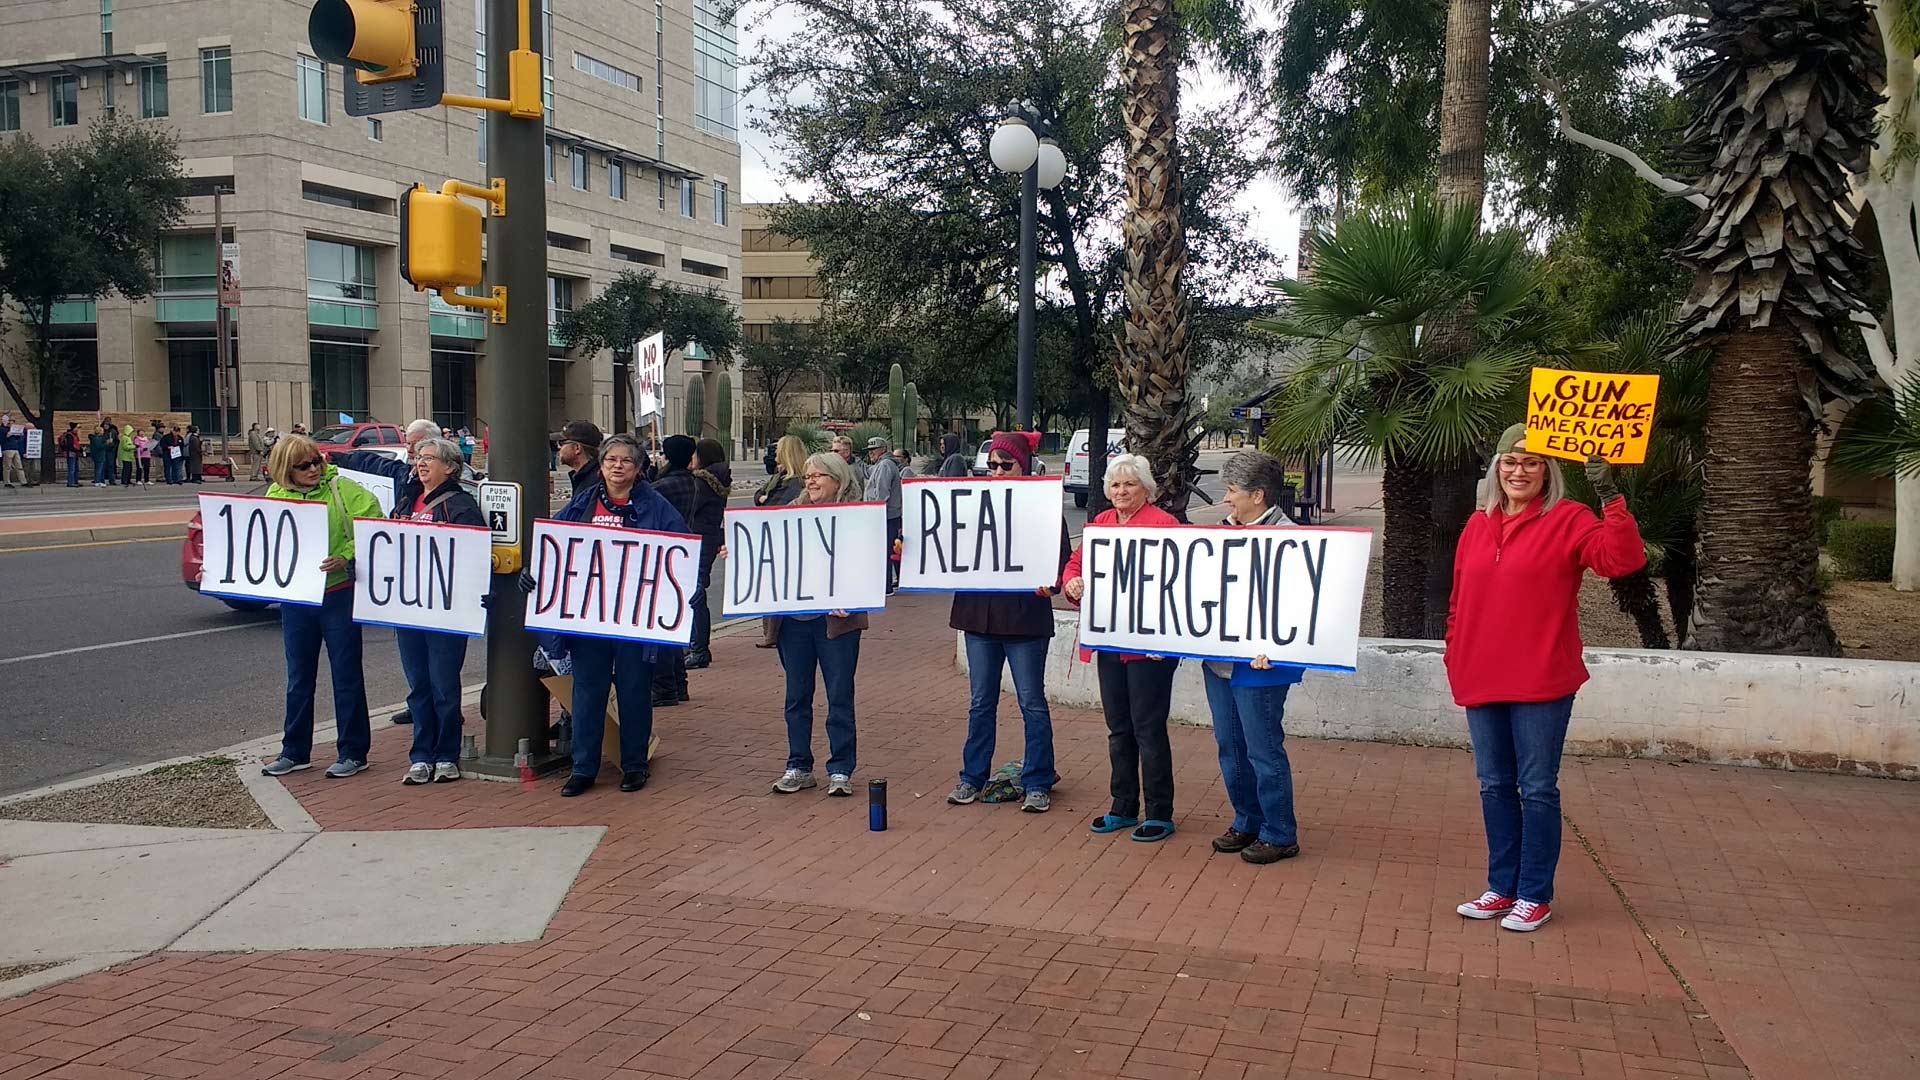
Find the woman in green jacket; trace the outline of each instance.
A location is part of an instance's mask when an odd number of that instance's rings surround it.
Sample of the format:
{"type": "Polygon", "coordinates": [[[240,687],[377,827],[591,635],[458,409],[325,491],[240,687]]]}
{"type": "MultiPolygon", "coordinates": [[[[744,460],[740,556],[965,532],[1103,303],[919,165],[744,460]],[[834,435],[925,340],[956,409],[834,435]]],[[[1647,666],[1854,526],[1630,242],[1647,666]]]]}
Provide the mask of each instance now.
{"type": "Polygon", "coordinates": [[[375,496],[350,480],[339,476],[337,467],[327,463],[310,437],[295,434],[279,440],[269,456],[268,470],[272,480],[266,498],[328,503],[329,546],[320,567],[328,576],[322,605],[281,604],[281,619],[287,670],[287,694],[282,748],[278,758],[262,768],[265,775],[278,776],[309,768],[313,740],[315,695],[319,654],[323,643],[327,651],[334,694],[338,759],[324,774],[330,778],[348,778],[366,769],[371,736],[362,664],[362,628],[352,620],[354,535],[353,519],[384,516],[375,496]]]}
{"type": "Polygon", "coordinates": [[[118,458],[121,474],[120,482],[122,486],[133,486],[136,455],[135,433],[132,422],[120,425],[119,432],[118,458]]]}

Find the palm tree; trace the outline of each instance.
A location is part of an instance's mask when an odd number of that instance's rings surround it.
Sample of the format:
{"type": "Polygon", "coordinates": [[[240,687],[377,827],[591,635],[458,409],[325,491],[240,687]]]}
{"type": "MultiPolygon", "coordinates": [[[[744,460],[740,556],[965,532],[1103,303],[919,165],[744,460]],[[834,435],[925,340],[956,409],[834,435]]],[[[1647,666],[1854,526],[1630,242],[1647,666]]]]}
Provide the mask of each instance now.
{"type": "Polygon", "coordinates": [[[1699,519],[1699,584],[1687,634],[1688,648],[1836,656],[1839,649],[1817,583],[1817,555],[1809,477],[1814,428],[1826,398],[1859,396],[1866,382],[1864,372],[1841,352],[1834,332],[1865,305],[1856,291],[1867,261],[1839,208],[1850,204],[1850,177],[1862,167],[1871,141],[1876,94],[1871,86],[1868,8],[1859,0],[1707,0],[1708,14],[1690,42],[1703,56],[1681,74],[1696,109],[1682,146],[1707,205],[1677,257],[1696,277],[1678,318],[1684,332],[1712,350],[1704,489],[1699,519]]]}
{"type": "Polygon", "coordinates": [[[1312,280],[1274,283],[1284,297],[1281,313],[1254,326],[1302,343],[1305,358],[1273,401],[1265,449],[1281,457],[1307,456],[1338,444],[1384,465],[1383,616],[1389,637],[1427,637],[1430,612],[1426,592],[1432,466],[1458,460],[1487,444],[1518,411],[1517,386],[1541,352],[1554,353],[1563,327],[1555,315],[1532,303],[1540,281],[1516,232],[1480,233],[1477,208],[1422,199],[1398,207],[1358,212],[1311,240],[1312,280]],[[1462,331],[1443,336],[1424,332],[1439,323],[1462,331]]]}

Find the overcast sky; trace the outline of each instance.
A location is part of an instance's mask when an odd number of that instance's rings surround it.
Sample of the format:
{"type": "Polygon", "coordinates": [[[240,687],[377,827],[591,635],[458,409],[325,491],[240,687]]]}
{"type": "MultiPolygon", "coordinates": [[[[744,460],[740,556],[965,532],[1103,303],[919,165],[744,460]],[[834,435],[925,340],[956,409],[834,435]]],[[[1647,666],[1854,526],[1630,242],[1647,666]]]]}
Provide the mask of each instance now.
{"type": "MultiPolygon", "coordinates": [[[[783,157],[780,148],[754,127],[768,99],[755,85],[754,70],[749,63],[763,40],[788,37],[801,23],[798,11],[784,5],[769,10],[765,4],[749,4],[740,12],[740,82],[744,90],[739,120],[742,155],[741,198],[748,202],[770,202],[790,198],[807,198],[811,193],[808,187],[788,185],[783,179],[783,157]]],[[[1284,261],[1285,272],[1292,273],[1298,231],[1298,218],[1292,198],[1278,182],[1265,178],[1244,191],[1238,201],[1248,213],[1251,226],[1284,261]]],[[[1183,80],[1182,94],[1195,105],[1206,105],[1223,96],[1189,80],[1183,80]]]]}

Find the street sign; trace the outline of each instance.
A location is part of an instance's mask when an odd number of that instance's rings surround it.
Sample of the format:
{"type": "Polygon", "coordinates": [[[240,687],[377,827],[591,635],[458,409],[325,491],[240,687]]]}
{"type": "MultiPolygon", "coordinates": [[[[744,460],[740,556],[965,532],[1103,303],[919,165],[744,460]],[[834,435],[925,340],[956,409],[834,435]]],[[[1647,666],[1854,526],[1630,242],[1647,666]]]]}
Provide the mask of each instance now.
{"type": "Polygon", "coordinates": [[[492,533],[492,546],[517,546],[520,542],[521,502],[521,487],[518,483],[488,480],[478,484],[478,502],[492,533]]]}

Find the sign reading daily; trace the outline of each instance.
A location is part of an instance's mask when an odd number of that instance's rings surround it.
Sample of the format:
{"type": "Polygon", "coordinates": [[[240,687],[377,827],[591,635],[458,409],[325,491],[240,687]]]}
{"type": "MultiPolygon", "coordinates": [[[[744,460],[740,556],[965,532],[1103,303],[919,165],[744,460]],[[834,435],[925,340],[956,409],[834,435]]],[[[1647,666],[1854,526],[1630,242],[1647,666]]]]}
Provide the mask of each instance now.
{"type": "Polygon", "coordinates": [[[1212,659],[1249,660],[1263,656],[1275,663],[1352,671],[1357,660],[1360,614],[1372,538],[1371,530],[1277,526],[1244,528],[1090,526],[1083,532],[1081,645],[1099,650],[1212,659]]]}
{"type": "Polygon", "coordinates": [[[1529,452],[1562,459],[1584,461],[1596,455],[1613,464],[1642,464],[1646,459],[1660,377],[1656,374],[1608,374],[1537,368],[1532,370],[1526,424],[1526,448],[1529,452]]]}
{"type": "Polygon", "coordinates": [[[1000,479],[914,478],[903,480],[901,589],[965,592],[1028,592],[1057,583],[1063,503],[1062,480],[1057,477],[1025,477],[1000,479]]]}
{"type": "Polygon", "coordinates": [[[883,504],[837,504],[833,505],[735,509],[725,512],[724,533],[727,553],[724,616],[819,614],[834,611],[863,611],[883,609],[886,600],[887,526],[883,504]]]}
{"type": "Polygon", "coordinates": [[[491,531],[481,527],[397,520],[355,519],[354,621],[414,629],[436,630],[479,636],[486,632],[486,612],[481,600],[491,588],[491,531]]]}
{"type": "Polygon", "coordinates": [[[532,559],[528,570],[536,585],[527,607],[526,626],[530,629],[684,646],[691,642],[693,597],[698,584],[701,537],[542,519],[534,522],[532,559]]]}
{"type": "Polygon", "coordinates": [[[262,601],[318,605],[324,600],[326,574],[319,567],[329,557],[328,504],[247,496],[201,494],[199,498],[203,541],[203,567],[200,592],[262,601]]]}

